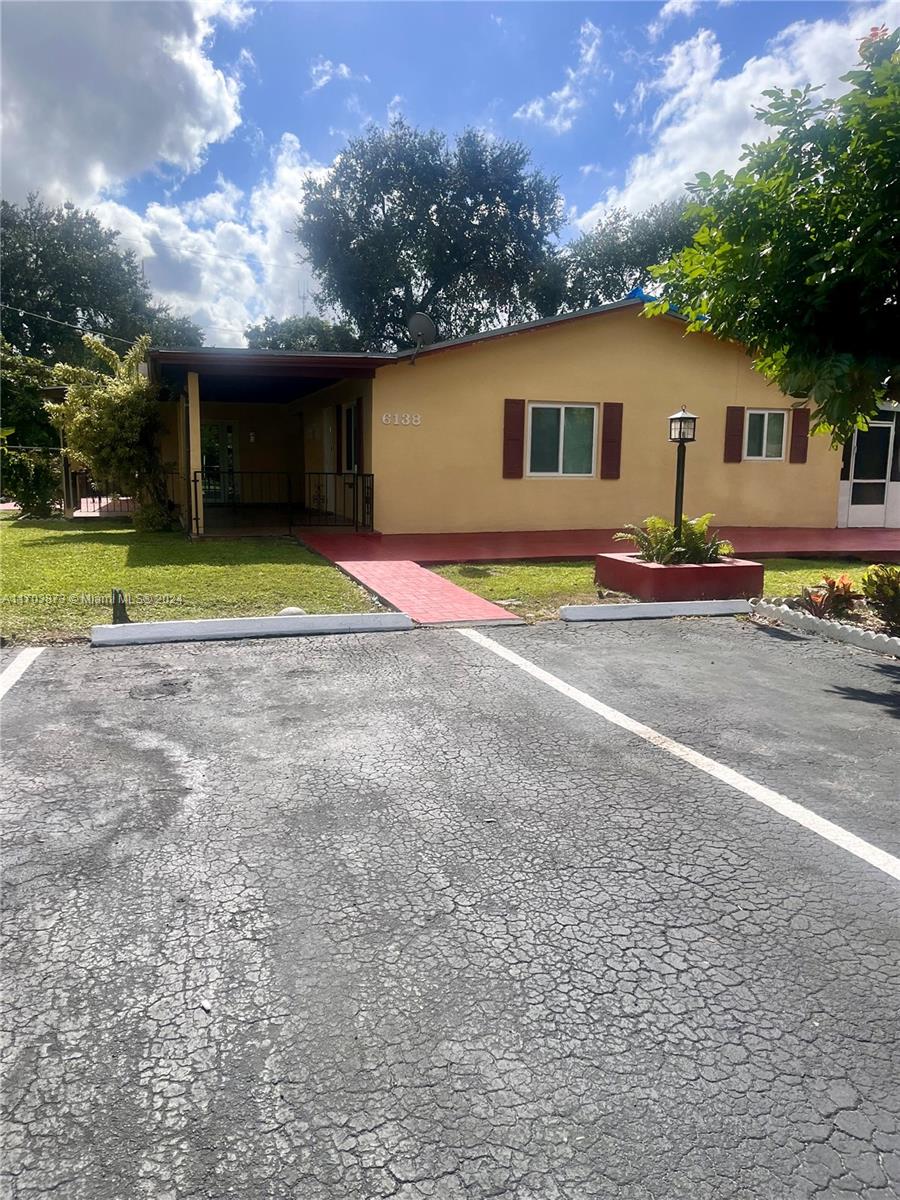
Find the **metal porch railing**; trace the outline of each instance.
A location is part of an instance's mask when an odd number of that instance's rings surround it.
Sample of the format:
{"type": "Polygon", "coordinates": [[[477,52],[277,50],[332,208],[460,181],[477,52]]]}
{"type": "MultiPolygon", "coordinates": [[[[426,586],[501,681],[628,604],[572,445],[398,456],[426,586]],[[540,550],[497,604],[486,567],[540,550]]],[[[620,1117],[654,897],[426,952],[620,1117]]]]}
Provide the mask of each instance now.
{"type": "Polygon", "coordinates": [[[199,533],[199,510],[201,498],[205,513],[251,528],[254,523],[260,526],[284,525],[288,528],[316,526],[348,527],[357,530],[371,530],[373,526],[374,475],[351,472],[305,472],[232,470],[225,468],[207,468],[193,473],[191,480],[192,532],[199,533]]]}

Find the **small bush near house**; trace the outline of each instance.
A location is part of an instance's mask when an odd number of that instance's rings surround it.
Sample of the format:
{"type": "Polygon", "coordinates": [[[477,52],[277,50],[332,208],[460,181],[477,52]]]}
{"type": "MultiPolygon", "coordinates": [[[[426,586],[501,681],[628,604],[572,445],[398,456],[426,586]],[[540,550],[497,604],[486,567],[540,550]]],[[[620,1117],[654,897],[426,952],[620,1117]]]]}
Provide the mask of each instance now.
{"type": "Polygon", "coordinates": [[[718,538],[716,532],[708,530],[713,514],[707,513],[700,517],[682,521],[680,532],[676,532],[674,524],[659,516],[652,516],[645,519],[641,526],[629,525],[614,535],[614,541],[631,541],[638,548],[638,556],[643,561],[664,564],[697,564],[714,563],[735,552],[731,543],[718,538]]]}
{"type": "Polygon", "coordinates": [[[861,582],[862,592],[870,608],[883,620],[890,634],[900,634],[900,565],[871,565],[863,574],[861,582]]]}
{"type": "Polygon", "coordinates": [[[824,575],[820,584],[812,588],[804,587],[796,606],[820,619],[831,619],[842,621],[853,614],[855,602],[861,595],[853,590],[853,581],[846,575],[842,575],[837,579],[824,575]]]}
{"type": "Polygon", "coordinates": [[[50,517],[59,505],[61,483],[61,471],[59,454],[50,450],[36,449],[23,449],[13,446],[8,446],[0,438],[0,473],[4,497],[17,503],[23,516],[38,518],[50,517]]]}

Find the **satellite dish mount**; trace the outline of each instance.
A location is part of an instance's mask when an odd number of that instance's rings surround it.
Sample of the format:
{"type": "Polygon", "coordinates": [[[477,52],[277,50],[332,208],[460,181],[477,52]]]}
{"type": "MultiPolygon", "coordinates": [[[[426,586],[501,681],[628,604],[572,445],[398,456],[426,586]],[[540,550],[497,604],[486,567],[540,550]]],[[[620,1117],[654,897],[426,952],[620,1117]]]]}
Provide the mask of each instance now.
{"type": "Polygon", "coordinates": [[[409,365],[414,365],[417,355],[421,349],[434,343],[436,336],[436,327],[434,322],[428,314],[416,311],[407,322],[407,327],[416,345],[409,365]]]}

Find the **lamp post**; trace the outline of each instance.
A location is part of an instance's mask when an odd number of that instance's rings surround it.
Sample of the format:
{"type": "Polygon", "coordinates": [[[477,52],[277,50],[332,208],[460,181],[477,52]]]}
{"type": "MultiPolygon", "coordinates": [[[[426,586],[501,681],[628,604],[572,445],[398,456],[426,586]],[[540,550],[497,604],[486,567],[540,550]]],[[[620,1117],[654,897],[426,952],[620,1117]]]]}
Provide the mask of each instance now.
{"type": "Polygon", "coordinates": [[[669,417],[669,440],[677,444],[676,459],[676,478],[674,524],[676,534],[680,534],[683,517],[683,502],[686,444],[695,440],[697,417],[683,408],[669,417]]]}

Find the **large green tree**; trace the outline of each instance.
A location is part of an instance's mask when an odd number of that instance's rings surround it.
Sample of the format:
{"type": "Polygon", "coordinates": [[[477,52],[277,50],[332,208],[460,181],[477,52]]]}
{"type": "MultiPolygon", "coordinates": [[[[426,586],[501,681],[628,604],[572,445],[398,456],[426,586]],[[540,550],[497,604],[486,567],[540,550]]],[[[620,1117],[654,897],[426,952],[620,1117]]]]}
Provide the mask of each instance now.
{"type": "Polygon", "coordinates": [[[202,345],[203,333],[191,320],[174,315],[168,306],[155,301],[134,254],[119,247],[117,231],[104,226],[95,215],[69,204],[49,208],[34,194],[22,205],[0,201],[0,299],[0,330],[9,343],[22,354],[47,362],[60,361],[79,363],[86,360],[81,329],[131,341],[146,332],[154,344],[192,346],[202,345]]]}
{"type": "Polygon", "coordinates": [[[342,352],[356,351],[361,348],[356,335],[344,324],[330,322],[315,315],[302,316],[292,316],[279,320],[267,315],[259,324],[248,326],[244,332],[248,347],[255,349],[342,352]]]}
{"type": "Polygon", "coordinates": [[[308,181],[296,234],[318,279],[320,305],[337,310],[368,350],[410,344],[405,321],[417,310],[427,311],[435,320],[440,338],[462,336],[501,324],[556,312],[562,298],[562,275],[554,260],[553,241],[561,226],[563,205],[556,180],[531,167],[527,148],[468,129],[451,144],[437,131],[420,131],[397,119],[388,129],[374,128],[349,142],[326,177],[308,181]]]}
{"type": "Polygon", "coordinates": [[[620,207],[608,210],[593,229],[569,243],[564,253],[567,282],[566,306],[572,309],[592,307],[620,299],[636,287],[645,288],[651,283],[651,267],[664,261],[690,244],[697,222],[686,214],[686,198],[662,202],[636,214],[620,207]]]}
{"type": "Polygon", "coordinates": [[[838,99],[820,99],[812,88],[768,91],[769,105],[758,116],[778,133],[771,139],[746,148],[738,174],[700,175],[692,187],[701,224],[691,244],[655,272],[665,298],[647,307],[650,316],[676,308],[688,321],[688,330],[704,329],[747,345],[759,370],[789,395],[812,401],[815,422],[840,442],[872,415],[884,395],[900,398],[900,47],[900,32],[880,28],[861,41],[859,67],[843,77],[850,89],[838,99]]]}

